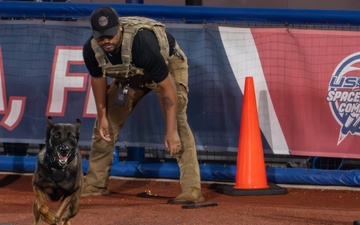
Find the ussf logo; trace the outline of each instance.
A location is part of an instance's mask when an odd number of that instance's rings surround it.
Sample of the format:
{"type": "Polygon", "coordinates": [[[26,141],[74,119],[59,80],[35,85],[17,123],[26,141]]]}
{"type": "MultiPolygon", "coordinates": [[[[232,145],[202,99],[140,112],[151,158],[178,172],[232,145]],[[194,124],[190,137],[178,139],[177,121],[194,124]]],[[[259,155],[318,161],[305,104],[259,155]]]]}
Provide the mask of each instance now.
{"type": "Polygon", "coordinates": [[[333,73],[329,84],[327,98],[326,98],[328,102],[333,115],[341,127],[338,141],[338,145],[344,140],[347,135],[360,135],[360,65],[360,51],[345,58],[337,67],[333,73]]]}

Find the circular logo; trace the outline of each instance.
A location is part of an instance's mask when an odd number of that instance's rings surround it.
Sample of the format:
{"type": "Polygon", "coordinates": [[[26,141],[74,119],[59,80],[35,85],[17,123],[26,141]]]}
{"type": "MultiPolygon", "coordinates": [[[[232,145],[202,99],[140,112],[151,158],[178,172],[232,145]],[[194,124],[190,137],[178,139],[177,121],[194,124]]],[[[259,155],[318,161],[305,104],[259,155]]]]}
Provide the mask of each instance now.
{"type": "Polygon", "coordinates": [[[103,27],[105,27],[108,23],[108,18],[104,16],[101,16],[98,21],[98,24],[103,27]]]}
{"type": "Polygon", "coordinates": [[[360,53],[358,52],[347,57],[341,62],[339,64],[333,73],[329,83],[327,99],[328,102],[333,115],[341,127],[339,136],[338,145],[348,134],[355,135],[360,135],[360,75],[359,77],[360,69],[360,53]]]}

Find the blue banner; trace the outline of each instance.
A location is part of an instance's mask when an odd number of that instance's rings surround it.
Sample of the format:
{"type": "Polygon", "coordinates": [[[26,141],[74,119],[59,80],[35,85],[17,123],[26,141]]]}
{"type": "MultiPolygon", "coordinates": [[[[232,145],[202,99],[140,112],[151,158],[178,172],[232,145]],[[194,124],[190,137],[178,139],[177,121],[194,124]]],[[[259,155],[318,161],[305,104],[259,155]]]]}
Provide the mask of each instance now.
{"type": "MultiPolygon", "coordinates": [[[[46,116],[52,116],[57,122],[75,122],[76,118],[80,118],[83,122],[81,134],[81,144],[90,145],[96,111],[89,81],[89,76],[82,58],[82,45],[92,32],[87,24],[82,22],[64,22],[33,20],[35,21],[17,21],[13,22],[3,21],[0,25],[0,57],[2,100],[0,104],[0,111],[3,115],[0,130],[0,141],[9,142],[42,143],[45,136],[46,116]]],[[[241,98],[242,94],[235,79],[223,48],[217,27],[204,29],[201,25],[187,25],[167,24],[168,30],[176,37],[179,44],[187,55],[189,59],[189,85],[190,89],[188,111],[189,123],[192,128],[198,144],[198,149],[236,149],[238,139],[241,98]]],[[[150,93],[138,105],[120,133],[119,143],[135,146],[154,147],[163,148],[163,136],[165,132],[163,117],[158,101],[154,93],[150,93]]]]}

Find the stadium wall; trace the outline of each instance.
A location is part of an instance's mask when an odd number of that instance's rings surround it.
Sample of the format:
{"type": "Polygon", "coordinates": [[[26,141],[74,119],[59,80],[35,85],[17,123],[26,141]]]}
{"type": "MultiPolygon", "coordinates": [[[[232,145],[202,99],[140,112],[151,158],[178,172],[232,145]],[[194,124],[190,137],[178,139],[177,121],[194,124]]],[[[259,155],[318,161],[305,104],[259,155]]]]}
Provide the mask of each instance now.
{"type": "MultiPolygon", "coordinates": [[[[198,151],[237,152],[244,77],[250,76],[254,77],[264,152],[268,154],[352,158],[360,158],[355,146],[359,145],[359,95],[358,62],[360,46],[357,28],[359,22],[358,11],[303,10],[209,7],[184,7],[140,5],[113,5],[122,16],[133,15],[146,16],[163,21],[175,36],[189,58],[190,88],[188,117],[196,139],[198,151]]],[[[59,121],[71,122],[78,118],[83,119],[81,145],[90,145],[91,132],[96,112],[87,73],[82,60],[81,47],[91,33],[88,22],[88,17],[97,4],[54,3],[26,3],[0,2],[0,30],[2,34],[0,41],[1,100],[0,112],[3,116],[0,125],[0,142],[25,143],[43,143],[47,115],[59,121]]],[[[150,95],[138,107],[122,131],[119,144],[125,143],[130,146],[161,148],[164,129],[161,112],[154,95],[150,95]]],[[[222,170],[210,170],[210,173],[217,173],[222,170]]]]}

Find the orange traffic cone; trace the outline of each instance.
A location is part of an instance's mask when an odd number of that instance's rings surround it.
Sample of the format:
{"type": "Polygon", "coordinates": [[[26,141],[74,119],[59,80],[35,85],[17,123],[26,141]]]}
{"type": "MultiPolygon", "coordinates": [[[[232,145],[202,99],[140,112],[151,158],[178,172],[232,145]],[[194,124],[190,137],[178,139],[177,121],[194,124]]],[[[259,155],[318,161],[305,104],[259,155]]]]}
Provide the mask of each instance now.
{"type": "Polygon", "coordinates": [[[276,185],[267,183],[266,171],[259,123],[254,86],[253,77],[245,77],[245,86],[242,110],[240,130],[237,162],[235,182],[235,186],[222,186],[218,187],[218,191],[230,195],[258,195],[281,194],[287,193],[287,190],[276,185]]]}
{"type": "Polygon", "coordinates": [[[252,77],[245,77],[245,86],[242,110],[241,122],[238,149],[237,166],[235,184],[236,188],[268,188],[263,152],[258,114],[253,79],[252,77]]]}

